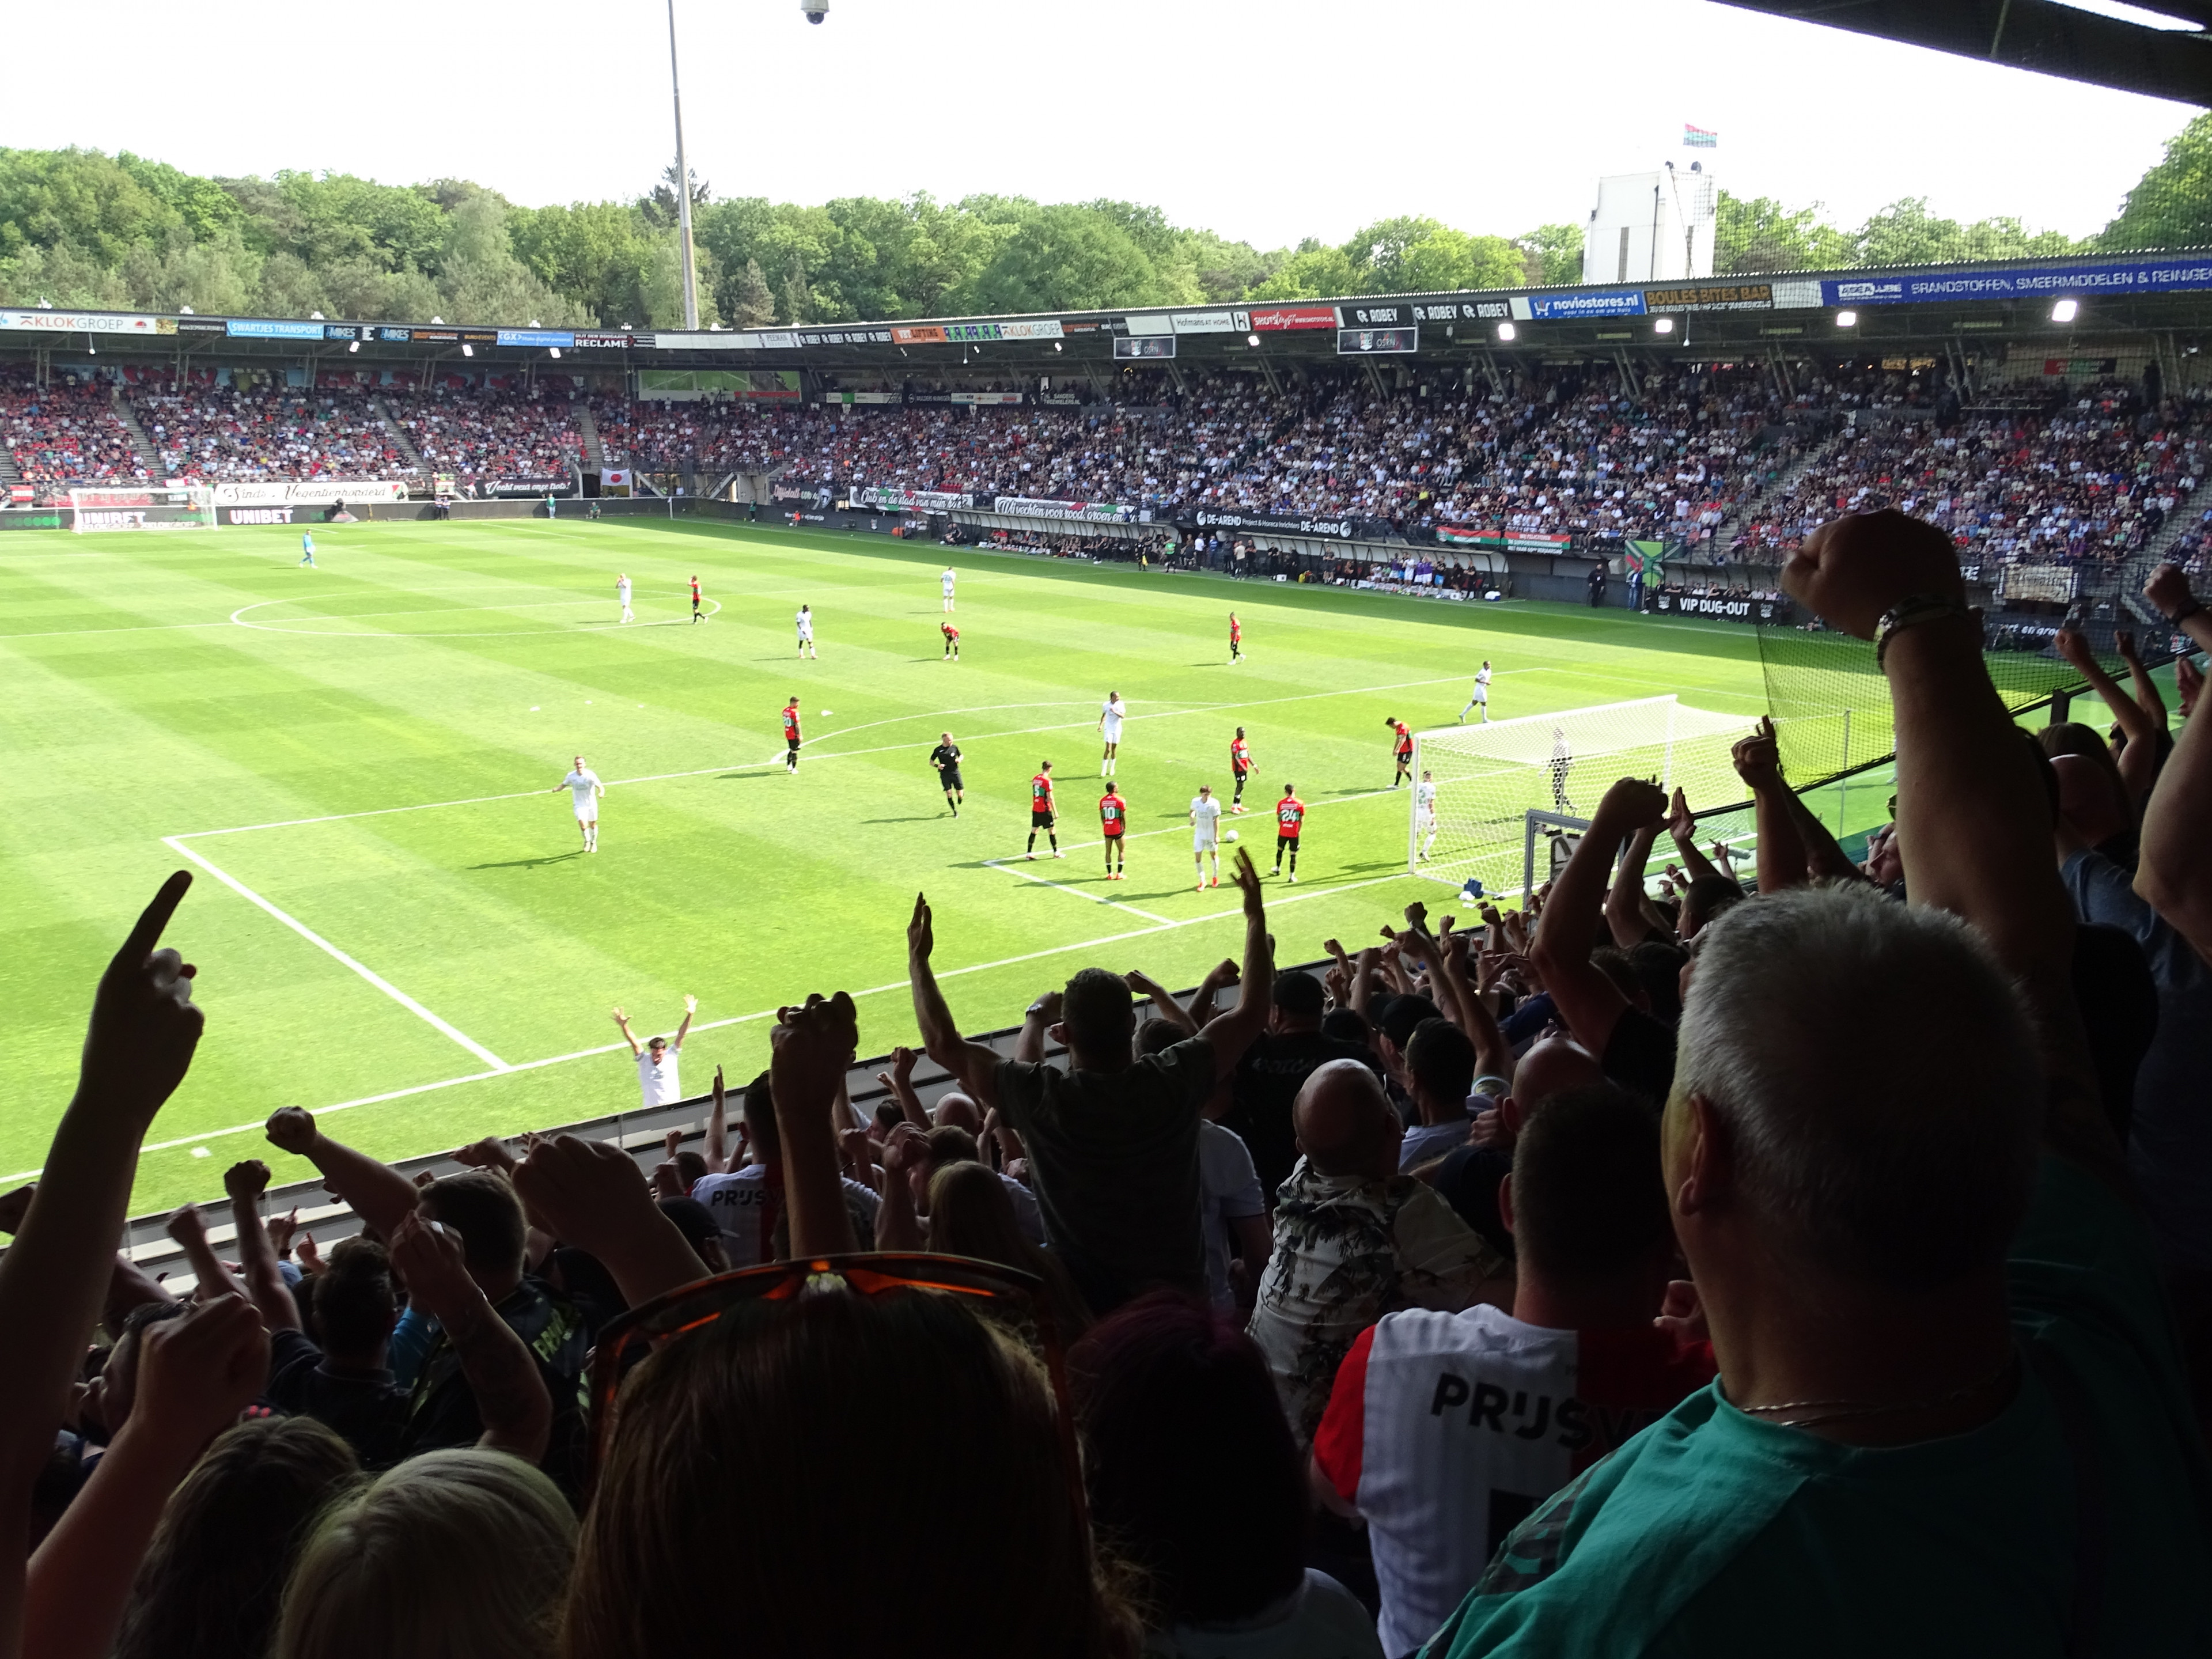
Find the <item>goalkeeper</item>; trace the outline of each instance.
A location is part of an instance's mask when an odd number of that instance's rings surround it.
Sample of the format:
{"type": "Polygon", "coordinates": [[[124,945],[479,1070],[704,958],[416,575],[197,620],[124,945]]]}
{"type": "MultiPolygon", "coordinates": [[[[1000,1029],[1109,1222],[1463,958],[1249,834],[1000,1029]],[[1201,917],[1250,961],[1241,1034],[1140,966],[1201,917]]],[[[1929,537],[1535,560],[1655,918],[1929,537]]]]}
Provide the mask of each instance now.
{"type": "Polygon", "coordinates": [[[1554,811],[1571,815],[1575,810],[1567,793],[1567,781],[1575,761],[1563,726],[1554,726],[1551,755],[1547,766],[1551,784],[1554,811]]]}

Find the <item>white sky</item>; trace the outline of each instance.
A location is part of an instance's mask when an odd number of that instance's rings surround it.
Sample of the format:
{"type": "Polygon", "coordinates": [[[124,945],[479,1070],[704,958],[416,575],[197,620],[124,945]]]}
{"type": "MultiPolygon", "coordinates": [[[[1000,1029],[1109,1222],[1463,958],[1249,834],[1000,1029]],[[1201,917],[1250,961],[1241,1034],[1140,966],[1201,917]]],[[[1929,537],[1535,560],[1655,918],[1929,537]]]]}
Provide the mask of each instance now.
{"type": "MultiPolygon", "coordinates": [[[[1397,0],[1388,7],[1304,0],[837,0],[825,24],[809,26],[793,0],[679,0],[690,161],[718,193],[812,203],[842,195],[1007,193],[1065,201],[1107,195],[1160,204],[1173,220],[1273,247],[1312,234],[1331,241],[1392,213],[1424,212],[1467,230],[1504,234],[1586,216],[1598,175],[1700,158],[1732,191],[1823,202],[1847,226],[1902,194],[1961,220],[2003,212],[2079,236],[2099,228],[2193,109],[1766,17],[1704,0],[1397,0]],[[1718,131],[1717,151],[1683,151],[1684,121],[1718,131]]],[[[198,173],[346,170],[393,183],[470,177],[526,204],[637,195],[672,158],[664,9],[653,0],[387,0],[368,11],[249,0],[101,0],[100,37],[156,48],[168,69],[12,76],[0,109],[0,145],[128,149],[198,173]]]]}

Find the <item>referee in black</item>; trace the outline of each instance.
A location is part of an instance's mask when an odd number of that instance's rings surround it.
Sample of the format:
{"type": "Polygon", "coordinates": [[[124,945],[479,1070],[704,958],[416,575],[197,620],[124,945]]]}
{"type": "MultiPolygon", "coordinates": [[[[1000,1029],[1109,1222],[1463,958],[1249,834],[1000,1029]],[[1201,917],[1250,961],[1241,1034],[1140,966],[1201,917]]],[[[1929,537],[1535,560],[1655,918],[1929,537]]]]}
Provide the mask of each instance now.
{"type": "Polygon", "coordinates": [[[958,817],[963,792],[961,769],[962,754],[949,732],[940,733],[940,743],[931,751],[930,763],[939,774],[946,800],[955,817],[958,817]]]}

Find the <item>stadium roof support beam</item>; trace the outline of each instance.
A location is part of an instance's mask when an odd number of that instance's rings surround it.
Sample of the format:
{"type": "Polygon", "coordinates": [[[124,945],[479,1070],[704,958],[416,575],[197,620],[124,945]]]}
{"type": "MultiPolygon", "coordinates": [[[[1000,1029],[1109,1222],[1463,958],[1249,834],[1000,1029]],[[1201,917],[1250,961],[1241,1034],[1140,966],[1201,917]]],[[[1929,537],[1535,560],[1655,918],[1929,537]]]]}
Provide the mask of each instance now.
{"type": "Polygon", "coordinates": [[[2212,0],[2135,0],[2140,9],[2195,22],[2199,30],[2168,30],[2079,9],[2055,0],[1719,0],[1723,3],[2028,70],[2203,106],[2212,102],[2212,0]]]}

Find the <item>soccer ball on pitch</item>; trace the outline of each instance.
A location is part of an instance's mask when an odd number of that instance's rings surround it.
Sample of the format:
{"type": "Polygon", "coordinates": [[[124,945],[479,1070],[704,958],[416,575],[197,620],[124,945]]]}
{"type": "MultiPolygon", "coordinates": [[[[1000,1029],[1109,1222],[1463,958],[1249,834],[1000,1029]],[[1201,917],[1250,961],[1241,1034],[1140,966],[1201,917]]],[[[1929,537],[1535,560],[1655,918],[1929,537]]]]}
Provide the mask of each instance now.
{"type": "Polygon", "coordinates": [[[1240,838],[1237,830],[1231,830],[1225,832],[1224,836],[1225,842],[1234,843],[1240,838]]]}
{"type": "Polygon", "coordinates": [[[831,718],[834,712],[825,708],[820,711],[820,718],[831,718]]]}

